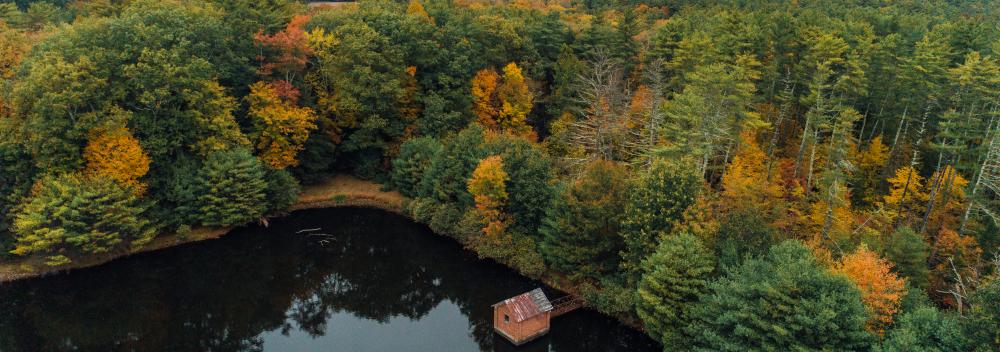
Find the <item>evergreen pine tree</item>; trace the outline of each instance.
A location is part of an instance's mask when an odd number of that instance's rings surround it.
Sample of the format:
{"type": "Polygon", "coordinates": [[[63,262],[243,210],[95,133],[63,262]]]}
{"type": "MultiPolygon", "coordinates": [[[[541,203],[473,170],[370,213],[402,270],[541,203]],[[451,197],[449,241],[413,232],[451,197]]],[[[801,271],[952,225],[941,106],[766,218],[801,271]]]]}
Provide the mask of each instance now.
{"type": "Polygon", "coordinates": [[[688,344],[683,328],[691,321],[690,310],[701,297],[707,294],[710,275],[714,268],[714,257],[696,237],[686,233],[666,237],[654,252],[644,263],[645,273],[639,283],[638,291],[637,314],[642,321],[647,332],[663,344],[666,350],[681,350],[688,344]]]}
{"type": "Polygon", "coordinates": [[[200,213],[196,216],[202,224],[208,226],[223,226],[246,223],[260,217],[267,209],[266,194],[267,184],[264,178],[264,166],[244,148],[235,150],[212,152],[208,157],[196,179],[196,204],[200,213]]]}

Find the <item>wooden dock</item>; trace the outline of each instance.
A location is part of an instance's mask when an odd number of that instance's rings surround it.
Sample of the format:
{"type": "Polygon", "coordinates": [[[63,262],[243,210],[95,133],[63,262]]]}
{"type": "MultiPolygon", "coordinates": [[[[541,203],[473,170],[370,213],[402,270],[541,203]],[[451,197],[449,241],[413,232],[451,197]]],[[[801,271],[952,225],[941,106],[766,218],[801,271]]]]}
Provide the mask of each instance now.
{"type": "Polygon", "coordinates": [[[580,298],[572,295],[567,295],[551,301],[553,308],[552,313],[552,317],[557,317],[583,307],[584,300],[580,298]]]}

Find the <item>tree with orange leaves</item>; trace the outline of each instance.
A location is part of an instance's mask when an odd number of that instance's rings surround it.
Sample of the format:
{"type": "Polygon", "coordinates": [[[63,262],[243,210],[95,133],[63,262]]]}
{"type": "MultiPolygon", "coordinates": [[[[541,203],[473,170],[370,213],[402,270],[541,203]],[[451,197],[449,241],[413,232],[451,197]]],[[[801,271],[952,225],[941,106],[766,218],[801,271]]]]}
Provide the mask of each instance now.
{"type": "Polygon", "coordinates": [[[867,326],[869,331],[882,335],[887,327],[892,324],[894,314],[899,311],[901,298],[905,292],[905,279],[900,278],[890,270],[892,265],[862,244],[857,250],[843,257],[833,270],[847,276],[860,290],[862,294],[862,300],[866,307],[870,316],[867,326]]]}
{"type": "Polygon", "coordinates": [[[473,78],[471,92],[473,100],[472,112],[478,117],[479,123],[493,130],[508,132],[520,136],[534,138],[534,133],[531,127],[527,123],[527,116],[532,110],[534,97],[520,68],[513,62],[504,67],[502,77],[493,69],[480,70],[473,78]]]}
{"type": "Polygon", "coordinates": [[[477,211],[484,223],[483,233],[487,239],[498,240],[504,233],[507,227],[507,222],[503,213],[503,209],[509,196],[506,190],[506,183],[510,178],[503,168],[503,159],[499,156],[490,156],[481,160],[473,172],[467,184],[469,192],[473,195],[477,211]]]}
{"type": "MultiPolygon", "coordinates": [[[[317,127],[315,123],[316,117],[312,109],[295,106],[293,99],[287,95],[278,94],[284,90],[277,89],[275,83],[259,82],[252,85],[250,94],[247,98],[250,105],[249,116],[253,119],[254,128],[251,136],[260,159],[275,169],[283,169],[290,166],[298,165],[297,154],[303,149],[310,132],[317,127]]],[[[296,92],[292,90],[287,92],[296,92]]]]}
{"type": "Polygon", "coordinates": [[[285,29],[272,35],[265,34],[262,30],[254,35],[254,40],[259,47],[270,52],[257,57],[262,62],[259,71],[261,75],[266,76],[275,75],[279,78],[290,82],[294,80],[296,76],[305,70],[308,61],[313,52],[309,45],[304,26],[311,20],[309,15],[298,15],[293,17],[285,29]]]}
{"type": "Polygon", "coordinates": [[[472,111],[477,117],[479,123],[488,128],[493,129],[497,128],[496,118],[500,112],[496,108],[499,100],[496,94],[497,87],[499,82],[499,76],[495,70],[491,69],[484,69],[477,72],[473,79],[471,84],[472,104],[472,111]]]}
{"type": "Polygon", "coordinates": [[[85,174],[92,177],[99,176],[110,178],[121,186],[130,188],[140,195],[146,191],[146,185],[139,180],[149,172],[150,159],[143,149],[139,142],[126,127],[115,127],[98,129],[91,131],[89,140],[84,150],[84,158],[87,162],[85,174]]]}

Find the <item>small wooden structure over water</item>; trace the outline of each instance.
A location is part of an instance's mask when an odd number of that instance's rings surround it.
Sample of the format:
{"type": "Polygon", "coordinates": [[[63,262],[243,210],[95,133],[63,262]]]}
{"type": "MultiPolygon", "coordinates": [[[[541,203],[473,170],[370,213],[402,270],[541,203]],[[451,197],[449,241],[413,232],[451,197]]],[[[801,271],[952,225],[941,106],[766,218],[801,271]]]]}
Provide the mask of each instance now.
{"type": "Polygon", "coordinates": [[[494,315],[493,324],[496,332],[514,344],[519,346],[546,334],[549,330],[551,318],[567,313],[583,306],[581,299],[568,295],[550,302],[540,287],[533,290],[497,303],[493,305],[494,315]]]}

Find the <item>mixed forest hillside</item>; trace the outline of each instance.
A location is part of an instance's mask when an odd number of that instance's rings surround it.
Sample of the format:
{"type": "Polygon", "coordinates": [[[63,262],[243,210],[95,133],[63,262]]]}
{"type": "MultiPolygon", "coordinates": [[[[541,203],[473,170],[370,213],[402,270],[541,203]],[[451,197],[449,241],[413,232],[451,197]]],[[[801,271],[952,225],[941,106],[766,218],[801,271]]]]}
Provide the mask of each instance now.
{"type": "Polygon", "coordinates": [[[1000,109],[1000,3],[988,1],[898,1],[446,0],[370,1],[317,7],[293,0],[19,0],[0,0],[0,261],[43,257],[48,266],[61,267],[92,255],[141,246],[164,234],[185,235],[199,228],[246,224],[285,212],[297,201],[300,189],[343,173],[376,181],[407,196],[410,216],[486,257],[572,288],[600,311],[637,322],[668,351],[821,350],[936,351],[1000,351],[1000,109]]]}

